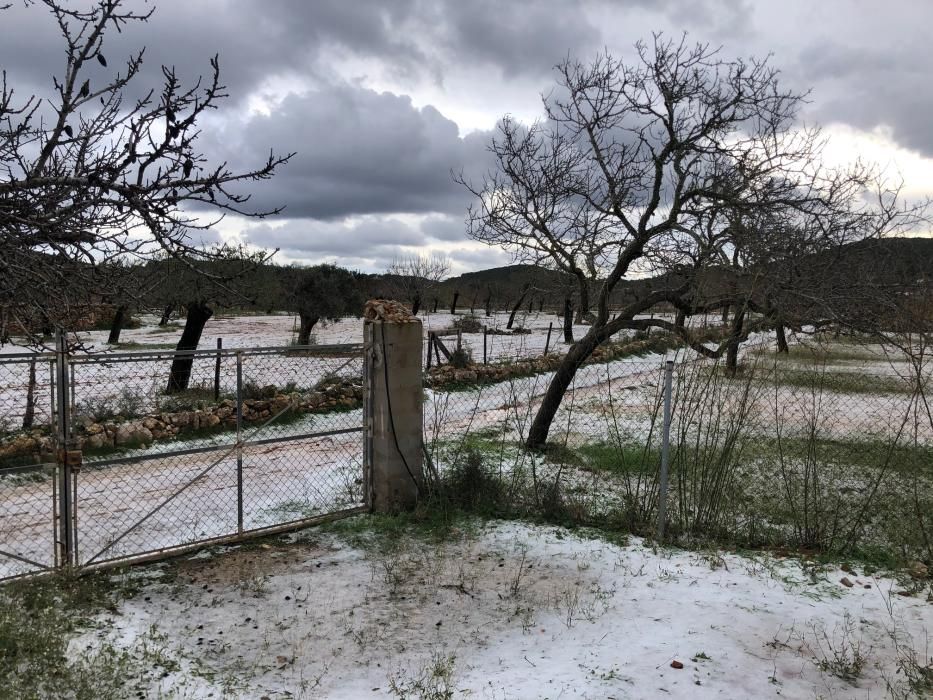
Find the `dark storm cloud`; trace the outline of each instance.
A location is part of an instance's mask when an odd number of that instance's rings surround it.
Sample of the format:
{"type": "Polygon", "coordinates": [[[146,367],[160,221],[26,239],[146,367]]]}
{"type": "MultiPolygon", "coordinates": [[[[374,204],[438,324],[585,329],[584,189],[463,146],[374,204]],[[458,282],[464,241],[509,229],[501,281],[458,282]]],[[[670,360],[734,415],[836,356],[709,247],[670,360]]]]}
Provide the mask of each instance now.
{"type": "Polygon", "coordinates": [[[843,44],[828,39],[802,49],[796,69],[809,74],[816,85],[811,111],[818,120],[825,123],[834,121],[869,130],[877,126],[890,126],[894,140],[903,146],[929,156],[933,154],[933,132],[930,128],[929,116],[933,111],[933,92],[929,88],[928,67],[933,64],[933,47],[927,41],[918,46],[909,43],[868,47],[843,44]]]}
{"type": "MultiPolygon", "coordinates": [[[[752,3],[745,0],[629,0],[624,2],[548,0],[528,3],[504,3],[493,0],[413,0],[333,2],[202,0],[159,0],[153,3],[132,3],[132,7],[156,9],[149,23],[109,33],[104,49],[113,66],[138,47],[147,46],[146,85],[157,78],[160,63],[172,64],[190,81],[207,70],[210,56],[220,53],[224,79],[234,100],[242,99],[271,77],[333,80],[335,63],[343,59],[364,61],[363,74],[374,65],[413,88],[422,80],[445,82],[464,71],[476,92],[502,94],[501,113],[517,108],[506,101],[509,86],[547,90],[553,63],[569,53],[586,57],[605,47],[624,55],[631,51],[631,43],[660,29],[675,35],[687,30],[693,39],[723,43],[727,56],[775,53],[775,64],[787,72],[796,88],[816,87],[817,103],[811,113],[824,122],[839,121],[862,127],[889,125],[902,144],[933,154],[933,132],[924,125],[931,101],[924,73],[933,59],[927,28],[933,24],[933,4],[925,0],[903,0],[895,10],[882,3],[833,1],[819,2],[752,3]],[[507,84],[494,84],[499,75],[507,84]]],[[[50,76],[62,66],[61,41],[51,16],[41,5],[19,2],[0,14],[3,31],[0,61],[14,85],[28,90],[51,86],[50,76]]]]}
{"type": "MultiPolygon", "coordinates": [[[[634,42],[660,30],[672,38],[689,31],[689,39],[723,45],[724,58],[773,55],[773,62],[793,90],[814,89],[803,117],[825,123],[839,122],[863,129],[887,126],[899,144],[933,156],[933,131],[927,126],[933,100],[926,73],[933,60],[933,44],[926,35],[933,24],[933,4],[927,0],[903,0],[896,5],[838,0],[768,3],[745,0],[538,0],[530,3],[493,0],[313,0],[157,0],[145,3],[135,0],[128,7],[157,9],[148,23],[108,34],[104,48],[112,75],[128,55],[145,45],[146,62],[133,94],[158,85],[160,64],[174,65],[187,83],[208,72],[210,56],[219,53],[223,78],[231,97],[203,131],[204,148],[213,161],[228,159],[236,169],[262,164],[270,148],[299,155],[271,181],[250,185],[256,210],[287,205],[288,225],[282,229],[250,227],[249,240],[289,250],[289,256],[344,256],[378,266],[400,248],[464,240],[463,218],[470,196],[450,178],[451,169],[475,178],[490,164],[485,149],[491,134],[480,130],[463,137],[462,113],[484,129],[505,112],[535,115],[538,94],[553,87],[553,64],[568,54],[586,60],[603,49],[630,60],[634,42]],[[246,103],[268,91],[272,94],[270,115],[246,115],[246,103]],[[417,225],[401,224],[392,213],[433,214],[417,225]],[[357,245],[373,247],[363,255],[357,245]]],[[[36,91],[49,95],[52,74],[62,70],[63,44],[53,20],[41,4],[18,1],[0,15],[0,65],[21,96],[36,91]]],[[[492,259],[465,247],[457,264],[487,266],[492,259]]],[[[94,64],[91,81],[104,80],[108,71],[94,64]]]]}
{"type": "Polygon", "coordinates": [[[273,180],[249,186],[255,197],[251,205],[264,210],[285,204],[288,217],[336,218],[356,214],[403,212],[463,212],[469,198],[464,188],[453,181],[451,170],[473,173],[486,166],[486,135],[475,133],[461,140],[457,125],[430,106],[417,109],[408,97],[374,91],[343,84],[288,97],[267,116],[257,114],[246,121],[228,124],[224,130],[204,135],[211,153],[241,168],[263,162],[271,146],[278,153],[297,151],[297,155],[273,180]]]}
{"type": "MultiPolygon", "coordinates": [[[[243,95],[269,76],[314,71],[317,64],[336,48],[389,62],[402,72],[424,64],[425,55],[400,29],[413,10],[413,2],[292,2],[288,0],[265,0],[261,2],[238,2],[234,0],[160,0],[155,3],[128,2],[125,7],[141,12],[156,7],[147,23],[129,23],[121,33],[108,30],[103,50],[113,66],[144,46],[146,50],[144,75],[157,78],[161,64],[173,66],[190,79],[208,70],[210,57],[219,52],[225,81],[234,97],[243,95]]],[[[39,4],[24,5],[21,1],[0,15],[5,27],[17,27],[15,32],[5,30],[2,63],[17,80],[33,85],[51,85],[50,75],[61,70],[63,63],[63,42],[53,17],[39,4]]],[[[86,1],[73,4],[77,7],[91,6],[86,1]]]]}

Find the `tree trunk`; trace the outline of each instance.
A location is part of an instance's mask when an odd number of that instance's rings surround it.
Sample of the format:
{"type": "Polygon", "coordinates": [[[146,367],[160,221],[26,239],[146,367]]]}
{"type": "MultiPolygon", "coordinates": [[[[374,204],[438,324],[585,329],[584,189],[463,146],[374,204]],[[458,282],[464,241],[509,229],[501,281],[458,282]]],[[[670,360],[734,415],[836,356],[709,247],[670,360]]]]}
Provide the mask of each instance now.
{"type": "Polygon", "coordinates": [[[420,293],[416,293],[413,298],[412,303],[412,308],[411,312],[413,316],[417,316],[421,306],[422,298],[420,293]]]}
{"type": "Polygon", "coordinates": [[[539,307],[538,309],[539,313],[543,313],[544,299],[543,295],[539,300],[539,307]]]}
{"type": "Polygon", "coordinates": [[[55,331],[54,327],[46,311],[43,309],[40,313],[40,331],[43,337],[49,337],[53,335],[55,331]]]}
{"type": "Polygon", "coordinates": [[[572,324],[573,326],[573,310],[571,298],[567,296],[564,303],[564,312],[563,321],[564,339],[566,343],[573,344],[574,342],[572,324]]]}
{"type": "Polygon", "coordinates": [[[434,297],[433,302],[433,313],[436,313],[437,311],[439,300],[437,297],[434,297]]]}
{"type": "Polygon", "coordinates": [[[455,315],[456,311],[456,308],[459,296],[459,291],[454,291],[451,307],[451,312],[450,310],[451,315],[455,315]]]}
{"type": "Polygon", "coordinates": [[[318,321],[320,316],[303,314],[299,313],[300,323],[297,345],[310,345],[310,335],[311,331],[318,321]]]}
{"type": "Polygon", "coordinates": [[[680,329],[684,329],[686,318],[686,312],[682,310],[678,310],[676,314],[675,321],[675,326],[680,329]]]}
{"type": "Polygon", "coordinates": [[[175,304],[168,304],[164,309],[159,322],[158,326],[165,326],[169,321],[174,310],[175,304]]]}
{"type": "Polygon", "coordinates": [[[727,304],[722,311],[722,318],[721,322],[723,327],[727,326],[729,322],[729,314],[730,308],[727,304]]]}
{"type": "Polygon", "coordinates": [[[36,369],[36,361],[33,357],[30,361],[28,373],[28,382],[26,400],[26,405],[23,414],[22,425],[23,430],[28,430],[33,427],[35,407],[36,369]]]}
{"type": "Polygon", "coordinates": [[[207,322],[213,316],[213,311],[203,301],[188,302],[186,320],[182,335],[177,345],[175,357],[172,363],[166,393],[175,393],[184,391],[188,388],[194,357],[191,352],[197,348],[204,328],[207,322]]]}
{"type": "Polygon", "coordinates": [[[786,337],[784,326],[782,322],[778,321],[775,327],[775,331],[777,343],[777,353],[789,353],[789,349],[786,337]]]}
{"type": "Polygon", "coordinates": [[[492,313],[492,296],[491,291],[489,291],[485,300],[484,304],[485,310],[485,317],[491,317],[492,313]]]}
{"type": "Polygon", "coordinates": [[[511,311],[506,328],[511,331],[517,311],[523,302],[529,290],[529,285],[526,285],[514,306],[511,311]]]}
{"type": "Polygon", "coordinates": [[[736,374],[737,370],[737,360],[740,343],[739,337],[743,329],[745,312],[744,307],[740,307],[735,310],[733,318],[729,342],[727,347],[726,362],[726,372],[731,376],[736,374]]]}
{"type": "Polygon", "coordinates": [[[565,395],[577,371],[599,344],[598,336],[593,327],[589,332],[577,343],[569,349],[555,373],[544,396],[530,428],[526,444],[529,449],[538,449],[544,446],[547,440],[550,427],[565,395]]]}
{"type": "Polygon", "coordinates": [[[109,344],[118,344],[122,329],[125,323],[127,307],[126,305],[119,305],[116,310],[110,331],[107,342],[109,344]]]}
{"type": "Polygon", "coordinates": [[[529,316],[533,311],[533,301],[534,301],[533,297],[529,297],[528,308],[527,314],[528,312],[529,316]]]}
{"type": "Polygon", "coordinates": [[[589,292],[586,280],[584,278],[579,285],[579,304],[576,313],[574,323],[581,324],[585,321],[589,321],[592,319],[589,308],[589,292]]]}

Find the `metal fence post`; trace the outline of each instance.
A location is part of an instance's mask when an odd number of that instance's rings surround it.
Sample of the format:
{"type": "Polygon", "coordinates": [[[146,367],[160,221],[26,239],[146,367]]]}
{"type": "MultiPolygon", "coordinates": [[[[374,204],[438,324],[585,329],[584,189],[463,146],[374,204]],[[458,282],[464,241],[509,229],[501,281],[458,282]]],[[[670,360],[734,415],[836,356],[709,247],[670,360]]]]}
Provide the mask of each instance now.
{"type": "Polygon", "coordinates": [[[243,529],[243,463],[242,430],[243,402],[242,367],[242,352],[236,351],[236,426],[237,480],[237,533],[242,535],[243,529]]]}
{"type": "Polygon", "coordinates": [[[665,362],[664,375],[664,387],[663,424],[659,489],[659,501],[657,535],[658,542],[664,540],[667,515],[667,503],[669,468],[669,452],[670,440],[671,408],[673,361],[669,360],[665,362]]]}
{"type": "Polygon", "coordinates": [[[70,566],[74,564],[73,517],[74,505],[73,501],[72,476],[68,461],[68,453],[70,445],[71,417],[70,378],[66,335],[60,328],[56,333],[56,359],[55,363],[56,375],[56,397],[57,451],[56,458],[58,474],[58,551],[57,563],[61,566],[70,566]]]}

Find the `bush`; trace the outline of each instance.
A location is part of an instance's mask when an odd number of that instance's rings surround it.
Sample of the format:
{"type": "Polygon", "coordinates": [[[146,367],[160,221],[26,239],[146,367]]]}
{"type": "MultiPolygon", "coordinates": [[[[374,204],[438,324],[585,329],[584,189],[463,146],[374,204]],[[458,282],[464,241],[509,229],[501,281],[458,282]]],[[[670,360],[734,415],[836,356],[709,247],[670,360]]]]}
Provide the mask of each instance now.
{"type": "Polygon", "coordinates": [[[476,316],[472,315],[465,315],[455,320],[452,326],[464,333],[477,333],[482,332],[483,326],[482,322],[476,316]]]}
{"type": "Polygon", "coordinates": [[[472,364],[472,356],[470,352],[467,348],[461,347],[451,353],[450,359],[449,361],[450,365],[456,368],[461,369],[468,367],[472,364]]]}
{"type": "Polygon", "coordinates": [[[463,510],[490,515],[498,512],[503,505],[504,487],[497,474],[485,464],[482,453],[475,449],[467,449],[443,476],[439,485],[439,495],[447,503],[463,510]]]}
{"type": "Polygon", "coordinates": [[[142,393],[124,386],[116,397],[90,397],[77,403],[76,412],[81,415],[98,422],[118,417],[129,418],[138,418],[144,414],[146,399],[142,393]]]}
{"type": "Polygon", "coordinates": [[[242,387],[242,396],[244,400],[252,400],[273,399],[277,394],[279,389],[274,385],[267,385],[263,386],[252,380],[247,380],[242,387]]]}

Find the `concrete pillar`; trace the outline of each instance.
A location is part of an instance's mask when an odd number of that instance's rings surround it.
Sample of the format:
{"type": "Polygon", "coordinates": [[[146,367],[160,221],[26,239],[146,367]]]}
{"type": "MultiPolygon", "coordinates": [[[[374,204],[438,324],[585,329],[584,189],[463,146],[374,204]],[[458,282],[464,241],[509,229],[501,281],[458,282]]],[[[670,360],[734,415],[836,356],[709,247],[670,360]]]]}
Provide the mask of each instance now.
{"type": "Polygon", "coordinates": [[[404,322],[369,320],[364,321],[364,340],[366,349],[365,374],[367,446],[366,465],[370,504],[375,512],[396,512],[414,507],[424,483],[423,467],[422,368],[422,322],[410,317],[404,322]]]}

